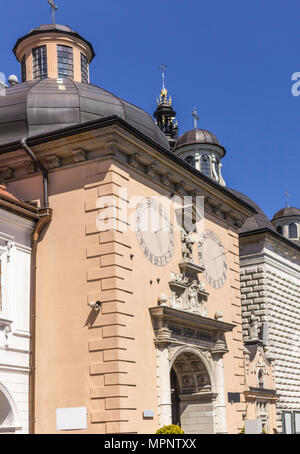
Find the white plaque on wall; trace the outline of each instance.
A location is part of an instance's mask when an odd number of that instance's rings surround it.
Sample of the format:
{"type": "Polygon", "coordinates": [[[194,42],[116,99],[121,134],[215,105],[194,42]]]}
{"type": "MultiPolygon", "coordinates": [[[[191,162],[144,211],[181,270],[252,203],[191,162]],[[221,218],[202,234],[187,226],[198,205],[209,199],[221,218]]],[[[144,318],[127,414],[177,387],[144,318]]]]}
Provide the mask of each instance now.
{"type": "Polygon", "coordinates": [[[56,409],[56,425],[58,431],[77,430],[82,430],[87,429],[87,407],[74,407],[72,408],[62,408],[56,409]]]}
{"type": "Polygon", "coordinates": [[[262,422],[260,419],[256,419],[254,420],[245,420],[245,434],[261,434],[262,432],[262,422]]]}

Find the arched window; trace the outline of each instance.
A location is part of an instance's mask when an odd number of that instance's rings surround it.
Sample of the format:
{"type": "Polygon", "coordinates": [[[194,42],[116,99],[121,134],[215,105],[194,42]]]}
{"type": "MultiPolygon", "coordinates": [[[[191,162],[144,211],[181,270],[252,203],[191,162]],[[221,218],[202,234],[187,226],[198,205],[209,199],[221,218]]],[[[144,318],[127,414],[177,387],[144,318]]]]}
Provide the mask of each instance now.
{"type": "Polygon", "coordinates": [[[295,223],[293,223],[289,225],[289,238],[296,238],[298,237],[297,226],[295,223]]]}
{"type": "Polygon", "coordinates": [[[0,391],[0,433],[4,430],[14,426],[14,418],[13,411],[9,402],[7,398],[1,390],[0,391]]]}
{"type": "Polygon", "coordinates": [[[264,374],[262,369],[260,369],[258,373],[258,387],[261,389],[265,388],[264,387],[264,374]]]}
{"type": "Polygon", "coordinates": [[[47,46],[43,45],[45,46],[40,46],[32,50],[33,72],[33,79],[43,79],[48,77],[47,62],[47,46]]]}
{"type": "Polygon", "coordinates": [[[73,48],[69,46],[61,45],[57,45],[57,54],[58,74],[58,78],[63,79],[67,79],[68,77],[73,78],[74,73],[73,56],[73,48]]]}
{"type": "Polygon", "coordinates": [[[276,230],[277,232],[278,233],[282,235],[283,235],[283,227],[281,226],[277,226],[276,230]]]}
{"type": "Polygon", "coordinates": [[[88,83],[89,81],[89,66],[87,57],[85,55],[81,53],[81,79],[82,83],[88,83]]]}
{"type": "Polygon", "coordinates": [[[205,155],[204,155],[202,156],[201,157],[201,170],[206,176],[211,177],[211,167],[210,160],[209,156],[205,155]]]}
{"type": "Polygon", "coordinates": [[[195,166],[195,160],[193,156],[187,156],[185,159],[185,160],[189,165],[194,166],[195,166]]]}

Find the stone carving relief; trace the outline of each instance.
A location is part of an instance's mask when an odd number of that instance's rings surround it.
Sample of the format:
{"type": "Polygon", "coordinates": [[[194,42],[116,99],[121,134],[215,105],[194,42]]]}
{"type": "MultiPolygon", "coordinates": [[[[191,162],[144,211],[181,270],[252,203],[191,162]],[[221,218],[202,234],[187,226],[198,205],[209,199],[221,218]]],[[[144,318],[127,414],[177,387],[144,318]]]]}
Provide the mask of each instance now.
{"type": "Polygon", "coordinates": [[[183,263],[179,265],[182,272],[180,273],[171,272],[169,285],[171,290],[170,306],[175,309],[196,313],[206,317],[208,314],[205,304],[207,300],[208,294],[206,293],[204,283],[199,280],[198,274],[204,271],[202,270],[204,269],[193,263],[193,247],[196,242],[195,235],[193,232],[188,232],[182,229],[181,236],[183,263]]]}
{"type": "Polygon", "coordinates": [[[9,336],[11,332],[11,328],[9,324],[0,324],[0,347],[8,348],[7,347],[9,346],[9,336]]]}
{"type": "Polygon", "coordinates": [[[191,278],[185,274],[181,274],[171,273],[171,280],[169,284],[172,292],[170,300],[170,305],[175,309],[196,313],[206,317],[208,315],[205,303],[207,299],[207,295],[205,291],[205,287],[203,283],[197,278],[195,273],[191,278]]]}
{"type": "Polygon", "coordinates": [[[182,254],[184,261],[192,262],[193,260],[193,247],[196,242],[195,237],[195,235],[191,232],[187,232],[184,230],[182,230],[181,233],[182,250],[182,254]]]}

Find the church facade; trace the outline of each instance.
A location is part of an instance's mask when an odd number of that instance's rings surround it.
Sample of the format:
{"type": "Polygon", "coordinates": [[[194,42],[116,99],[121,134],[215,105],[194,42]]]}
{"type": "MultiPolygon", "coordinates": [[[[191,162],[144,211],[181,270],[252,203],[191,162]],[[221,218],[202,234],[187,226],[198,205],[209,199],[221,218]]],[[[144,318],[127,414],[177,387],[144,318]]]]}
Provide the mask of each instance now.
{"type": "MultiPolygon", "coordinates": [[[[32,321],[28,331],[31,335],[27,404],[29,409],[28,424],[30,433],[153,433],[163,425],[178,424],[189,434],[243,432],[244,419],[262,419],[265,432],[274,433],[283,407],[279,407],[275,376],[277,351],[262,338],[265,306],[260,306],[249,293],[248,271],[251,267],[252,293],[268,291],[258,274],[267,272],[261,263],[250,261],[244,238],[247,224],[261,214],[258,207],[243,195],[226,187],[222,174],[222,159],[227,151],[212,133],[196,128],[179,137],[172,102],[164,85],[157,103],[156,124],[149,114],[101,88],[89,83],[89,65],[94,57],[93,46],[69,27],[52,24],[39,27],[17,41],[14,52],[21,65],[22,83],[13,81],[0,101],[0,175],[18,202],[35,212],[38,227],[32,228],[30,252],[32,250],[30,305],[23,308],[32,321]]],[[[299,247],[275,233],[287,250],[299,247]]],[[[295,262],[295,278],[299,279],[297,266],[295,262]]]]}

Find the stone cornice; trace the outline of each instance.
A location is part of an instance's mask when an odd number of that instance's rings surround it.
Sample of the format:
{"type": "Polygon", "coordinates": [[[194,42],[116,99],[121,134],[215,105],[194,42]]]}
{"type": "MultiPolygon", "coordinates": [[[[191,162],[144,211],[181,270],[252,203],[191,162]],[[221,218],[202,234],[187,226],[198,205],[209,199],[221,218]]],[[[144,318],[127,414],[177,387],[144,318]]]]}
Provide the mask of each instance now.
{"type": "Polygon", "coordinates": [[[241,264],[245,265],[259,262],[268,264],[288,273],[291,273],[291,267],[293,267],[293,272],[299,273],[300,259],[300,251],[298,247],[289,241],[282,241],[282,237],[275,237],[272,235],[268,235],[269,231],[254,233],[252,235],[240,238],[241,264]],[[243,244],[253,243],[257,244],[260,240],[262,243],[260,250],[254,253],[243,253],[243,244]],[[292,262],[286,264],[285,260],[292,262]]]}
{"type": "Polygon", "coordinates": [[[263,238],[267,238],[267,236],[271,237],[279,243],[283,243],[284,244],[283,248],[286,250],[287,246],[288,247],[293,250],[294,255],[296,254],[300,254],[300,246],[274,231],[268,228],[262,228],[264,229],[259,229],[247,232],[240,233],[239,235],[240,239],[245,240],[252,238],[256,240],[256,239],[263,238]]]}
{"type": "Polygon", "coordinates": [[[249,390],[244,392],[245,398],[248,400],[252,399],[256,400],[259,399],[263,399],[269,401],[276,402],[281,397],[274,390],[256,389],[253,388],[249,390]]]}
{"type": "Polygon", "coordinates": [[[212,319],[188,312],[178,310],[170,307],[164,306],[157,306],[149,309],[151,315],[153,319],[166,320],[182,325],[199,329],[203,329],[207,331],[211,331],[212,333],[221,332],[231,332],[235,328],[234,324],[222,322],[217,320],[212,319]]]}
{"type": "MultiPolygon", "coordinates": [[[[205,209],[214,215],[232,225],[235,229],[240,228],[248,216],[254,215],[255,210],[225,188],[191,167],[180,158],[170,151],[162,147],[148,138],[119,118],[115,116],[92,122],[29,139],[28,143],[38,158],[46,166],[51,168],[50,173],[66,166],[82,165],[86,162],[111,157],[129,166],[174,194],[190,196],[205,196],[205,209]]],[[[8,181],[36,174],[24,152],[20,151],[20,144],[16,142],[0,146],[0,175],[8,181]]]]}

